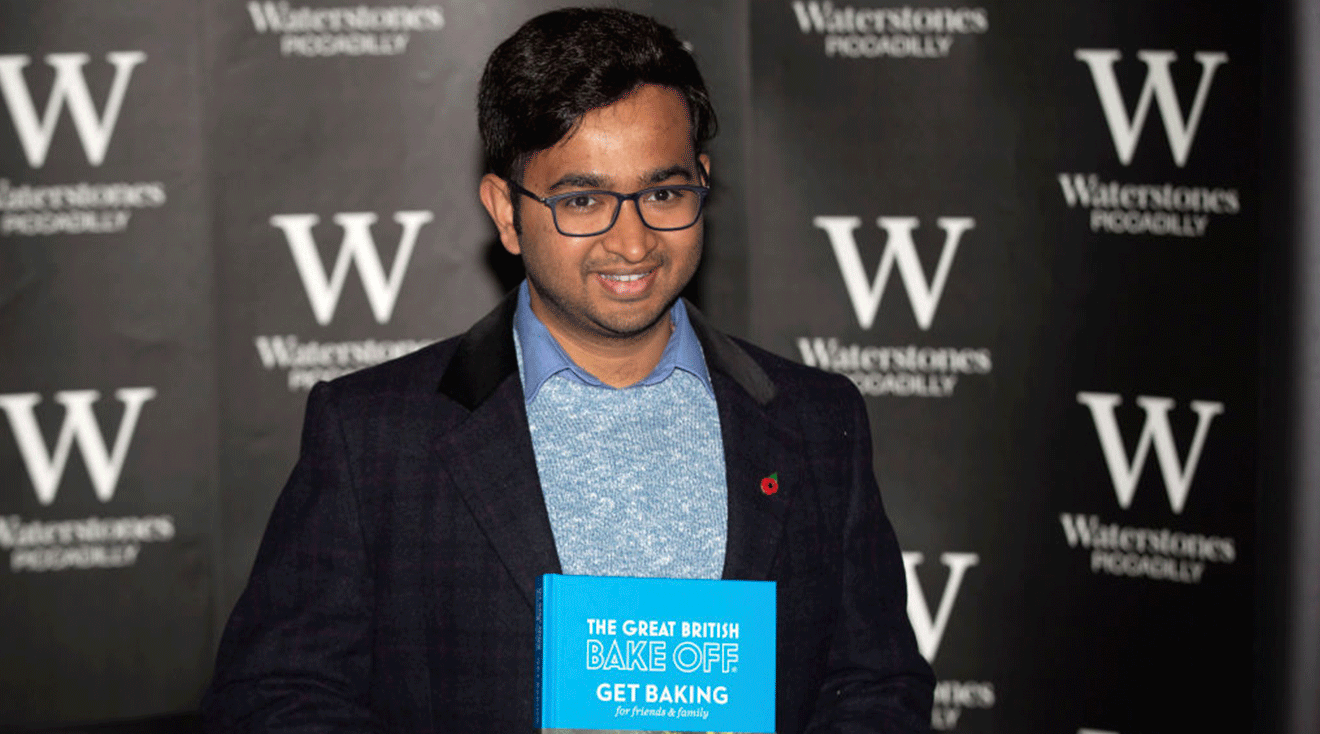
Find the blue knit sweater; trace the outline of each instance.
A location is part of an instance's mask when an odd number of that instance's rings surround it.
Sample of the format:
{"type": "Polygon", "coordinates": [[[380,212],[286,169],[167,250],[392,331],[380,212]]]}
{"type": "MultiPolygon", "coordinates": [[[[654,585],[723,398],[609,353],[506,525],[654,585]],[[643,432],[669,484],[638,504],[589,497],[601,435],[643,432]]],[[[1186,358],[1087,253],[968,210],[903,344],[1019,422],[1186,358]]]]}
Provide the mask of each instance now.
{"type": "MultiPolygon", "coordinates": [[[[687,371],[674,368],[665,379],[650,385],[640,384],[621,389],[585,384],[563,371],[545,381],[527,408],[537,468],[562,569],[565,574],[689,578],[719,578],[722,572],[727,534],[727,487],[717,404],[702,379],[687,371]]],[[[519,373],[523,376],[522,347],[518,345],[519,373]]]]}

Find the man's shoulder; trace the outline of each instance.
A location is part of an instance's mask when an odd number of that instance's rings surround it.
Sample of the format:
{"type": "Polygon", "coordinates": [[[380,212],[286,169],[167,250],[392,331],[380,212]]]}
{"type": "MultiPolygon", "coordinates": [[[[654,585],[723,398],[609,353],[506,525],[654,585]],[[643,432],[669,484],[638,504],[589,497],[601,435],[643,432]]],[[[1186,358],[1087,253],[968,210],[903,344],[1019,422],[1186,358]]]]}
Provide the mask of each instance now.
{"type": "Polygon", "coordinates": [[[443,393],[442,379],[451,381],[450,390],[461,388],[469,393],[475,390],[483,398],[516,369],[512,331],[513,315],[517,300],[515,291],[504,297],[502,301],[464,332],[441,340],[411,353],[341,377],[328,383],[330,391],[350,395],[372,396],[423,391],[434,395],[443,393]]]}
{"type": "Polygon", "coordinates": [[[720,333],[726,347],[716,347],[727,367],[731,363],[738,375],[725,374],[760,402],[767,419],[783,427],[792,426],[809,440],[832,441],[848,437],[851,428],[866,420],[866,408],[860,392],[847,376],[828,372],[793,361],[740,338],[720,333]],[[750,370],[739,363],[747,359],[756,368],[750,370]],[[728,346],[741,355],[730,359],[728,346]],[[761,375],[750,375],[758,369],[761,375]]]}
{"type": "Polygon", "coordinates": [[[435,342],[409,353],[333,379],[324,388],[343,398],[376,399],[389,395],[437,391],[442,376],[454,354],[461,336],[454,336],[435,342]]]}
{"type": "Polygon", "coordinates": [[[843,374],[829,372],[791,360],[740,338],[728,336],[729,340],[758,367],[773,387],[773,396],[762,405],[766,418],[780,427],[797,433],[810,442],[829,443],[842,442],[851,444],[864,434],[854,429],[867,422],[867,409],[861,394],[851,380],[843,374]]]}
{"type": "Polygon", "coordinates": [[[722,372],[764,406],[789,405],[827,401],[860,402],[860,395],[851,380],[840,374],[827,372],[783,357],[742,338],[727,333],[711,324],[702,313],[688,304],[689,319],[703,347],[708,367],[714,372],[722,372]]]}
{"type": "Polygon", "coordinates": [[[782,397],[801,399],[819,396],[836,396],[850,399],[859,394],[850,379],[840,374],[829,372],[797,362],[770,351],[744,339],[728,335],[729,339],[740,348],[760,367],[775,386],[777,393],[788,393],[782,397]]]}

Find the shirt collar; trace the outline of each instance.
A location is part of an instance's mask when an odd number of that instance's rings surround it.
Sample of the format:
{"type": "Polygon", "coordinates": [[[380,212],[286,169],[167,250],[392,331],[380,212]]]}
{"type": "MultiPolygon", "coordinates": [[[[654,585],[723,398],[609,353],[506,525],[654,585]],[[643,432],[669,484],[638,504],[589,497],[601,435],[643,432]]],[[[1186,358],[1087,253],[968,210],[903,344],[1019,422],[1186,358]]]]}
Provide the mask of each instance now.
{"type": "MultiPolygon", "coordinates": [[[[613,389],[573,362],[530,307],[528,285],[525,279],[519,288],[518,302],[513,321],[514,336],[518,349],[522,380],[526,402],[531,403],[547,380],[560,373],[587,385],[608,389],[613,389]]],[[[689,320],[683,300],[679,298],[669,312],[673,330],[656,366],[648,376],[631,387],[654,385],[664,381],[677,368],[698,377],[713,398],[713,388],[702,350],[689,320]]]]}

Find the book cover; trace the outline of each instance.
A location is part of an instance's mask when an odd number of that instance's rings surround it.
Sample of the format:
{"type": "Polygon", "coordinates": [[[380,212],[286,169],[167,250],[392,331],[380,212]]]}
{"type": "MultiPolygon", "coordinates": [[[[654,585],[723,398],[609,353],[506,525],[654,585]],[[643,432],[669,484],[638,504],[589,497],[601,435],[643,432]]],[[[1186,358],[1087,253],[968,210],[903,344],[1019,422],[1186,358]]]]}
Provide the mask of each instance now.
{"type": "Polygon", "coordinates": [[[768,734],[775,731],[775,582],[542,575],[537,584],[538,709],[542,734],[577,732],[719,732],[768,734]]]}

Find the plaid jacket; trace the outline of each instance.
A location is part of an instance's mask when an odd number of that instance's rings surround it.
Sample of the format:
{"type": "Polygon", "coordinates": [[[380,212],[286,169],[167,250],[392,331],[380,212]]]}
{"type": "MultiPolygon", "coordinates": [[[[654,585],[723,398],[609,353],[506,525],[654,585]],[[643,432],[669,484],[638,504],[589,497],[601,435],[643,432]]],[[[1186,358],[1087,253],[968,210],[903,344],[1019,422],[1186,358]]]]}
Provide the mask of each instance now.
{"type": "MultiPolygon", "coordinates": [[[[213,684],[203,700],[203,719],[210,732],[535,732],[534,579],[561,570],[538,481],[512,339],[513,297],[466,333],[391,362],[316,386],[309,396],[300,457],[273,511],[250,578],[223,634],[213,684]]],[[[906,613],[905,584],[899,548],[883,511],[872,468],[870,433],[861,397],[845,378],[798,365],[716,332],[693,307],[689,315],[707,358],[720,415],[729,490],[725,577],[778,581],[777,731],[902,732],[928,730],[934,676],[918,651],[906,613]],[[778,492],[762,492],[762,479],[778,475],[778,492]]]]}

